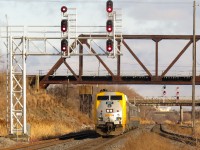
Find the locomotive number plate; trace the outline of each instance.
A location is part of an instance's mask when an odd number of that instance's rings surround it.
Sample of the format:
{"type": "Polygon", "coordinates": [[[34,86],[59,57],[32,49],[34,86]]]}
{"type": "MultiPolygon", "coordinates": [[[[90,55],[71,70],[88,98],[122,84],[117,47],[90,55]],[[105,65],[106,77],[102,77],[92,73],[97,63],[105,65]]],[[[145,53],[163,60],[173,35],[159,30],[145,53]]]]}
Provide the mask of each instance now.
{"type": "Polygon", "coordinates": [[[106,117],[114,116],[114,114],[105,114],[105,118],[106,117]]]}

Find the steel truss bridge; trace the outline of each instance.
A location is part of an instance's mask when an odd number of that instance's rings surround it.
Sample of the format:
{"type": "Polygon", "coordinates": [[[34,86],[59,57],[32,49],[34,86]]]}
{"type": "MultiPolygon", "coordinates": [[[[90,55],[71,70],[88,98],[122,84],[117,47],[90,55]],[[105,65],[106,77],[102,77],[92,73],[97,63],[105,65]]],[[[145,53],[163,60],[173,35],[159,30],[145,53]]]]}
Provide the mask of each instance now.
{"type": "MultiPolygon", "coordinates": [[[[149,98],[151,97],[148,97],[144,98],[136,98],[130,99],[130,102],[135,105],[138,106],[179,106],[180,108],[180,121],[181,125],[184,119],[183,114],[184,114],[183,107],[184,106],[192,106],[192,98],[190,97],[182,97],[178,99],[175,98],[177,97],[155,97],[149,98]]],[[[172,111],[160,111],[156,112],[156,114],[160,114],[173,113],[172,111]]],[[[200,106],[200,99],[198,98],[197,98],[194,103],[195,103],[195,106],[200,106]]],[[[195,114],[198,115],[198,114],[199,113],[195,114]]]]}
{"type": "MultiPolygon", "coordinates": [[[[61,57],[56,63],[49,71],[46,75],[40,77],[40,87],[45,88],[50,84],[56,84],[65,83],[69,82],[73,84],[160,84],[165,85],[163,84],[174,85],[192,85],[192,75],[178,75],[180,76],[172,75],[168,76],[167,74],[174,65],[184,53],[193,42],[193,35],[122,35],[122,40],[118,40],[116,38],[118,49],[118,53],[116,57],[116,62],[114,66],[118,67],[115,73],[112,70],[113,66],[109,67],[106,63],[106,61],[102,59],[100,54],[98,54],[94,48],[90,45],[88,41],[92,39],[96,39],[100,40],[107,39],[107,35],[81,35],[78,37],[78,41],[77,47],[79,47],[78,55],[79,59],[79,69],[76,73],[68,62],[66,58],[61,57]],[[159,50],[159,42],[166,40],[186,40],[188,44],[186,44],[169,64],[165,70],[164,69],[160,75],[159,73],[159,58],[158,54],[159,50]],[[155,72],[151,72],[148,68],[136,54],[131,46],[125,40],[149,40],[155,42],[155,51],[153,52],[155,56],[155,72]],[[103,75],[84,75],[84,70],[83,66],[84,62],[83,60],[86,60],[88,55],[83,55],[83,46],[86,46],[90,51],[90,55],[93,55],[101,64],[105,69],[107,71],[107,75],[101,76],[103,75]],[[145,75],[121,75],[121,59],[123,56],[120,51],[123,45],[125,51],[127,51],[143,70],[145,73],[145,75]],[[69,70],[71,73],[71,75],[59,76],[54,75],[55,71],[63,64],[66,66],[66,70],[69,70]]],[[[196,78],[196,84],[200,84],[200,77],[199,74],[196,78]]],[[[200,36],[196,36],[198,42],[200,36]]],[[[105,51],[104,55],[108,55],[105,51]]]]}
{"type": "MultiPolygon", "coordinates": [[[[130,101],[131,103],[136,105],[137,106],[192,106],[192,99],[178,99],[178,100],[174,98],[174,99],[163,98],[147,99],[139,98],[141,99],[131,99],[130,101]]],[[[195,104],[196,106],[200,106],[200,100],[195,100],[195,104]]]]}
{"type": "MultiPolygon", "coordinates": [[[[101,34],[88,33],[82,34],[72,40],[70,44],[70,56],[68,57],[62,55],[60,48],[61,34],[60,36],[59,26],[41,26],[23,27],[19,26],[15,27],[7,27],[1,27],[1,38],[7,52],[7,61],[8,87],[9,94],[8,101],[9,106],[8,119],[10,123],[10,134],[16,134],[17,132],[27,134],[26,113],[26,85],[27,69],[34,70],[34,64],[28,67],[26,63],[30,56],[35,56],[39,57],[46,56],[51,56],[52,62],[55,62],[53,66],[49,69],[47,73],[43,75],[39,75],[38,80],[41,88],[46,88],[51,84],[68,84],[66,83],[75,84],[157,84],[192,85],[192,78],[190,74],[177,76],[176,74],[167,75],[170,70],[193,43],[193,35],[120,35],[116,34],[115,41],[117,50],[115,57],[110,57],[109,53],[105,51],[104,43],[109,36],[105,32],[101,34]],[[159,70],[159,41],[185,41],[186,43],[180,50],[178,54],[172,58],[172,60],[164,70],[159,70]],[[142,60],[140,55],[135,54],[133,41],[137,41],[139,40],[144,41],[143,44],[148,41],[153,43],[153,53],[156,58],[152,60],[155,64],[153,72],[148,67],[142,60]],[[122,71],[125,68],[129,68],[125,65],[121,63],[125,53],[142,68],[144,75],[127,74],[122,71]],[[87,75],[87,69],[93,69],[96,73],[91,75],[87,75]],[[75,66],[69,60],[76,58],[77,65],[75,66]],[[94,58],[92,63],[87,62],[90,56],[94,58]],[[60,67],[64,68],[64,72],[61,72],[59,76],[58,74],[60,67]],[[103,68],[106,74],[101,73],[100,67],[103,68]],[[112,65],[108,64],[110,60],[112,65]]],[[[196,78],[196,84],[200,85],[200,77],[199,74],[196,78]]],[[[196,36],[197,42],[200,38],[200,34],[196,36]]],[[[32,85],[36,80],[38,78],[33,78],[32,85]]],[[[103,31],[106,29],[103,26],[103,31]]]]}

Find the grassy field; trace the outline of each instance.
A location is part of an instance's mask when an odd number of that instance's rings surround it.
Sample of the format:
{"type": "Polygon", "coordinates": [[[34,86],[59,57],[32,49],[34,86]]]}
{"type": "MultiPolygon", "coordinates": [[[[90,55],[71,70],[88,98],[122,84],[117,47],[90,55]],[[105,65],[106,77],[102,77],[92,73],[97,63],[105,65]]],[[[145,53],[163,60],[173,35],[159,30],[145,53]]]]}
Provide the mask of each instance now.
{"type": "Polygon", "coordinates": [[[134,135],[130,137],[128,137],[125,145],[122,150],[155,150],[187,150],[191,150],[191,147],[186,145],[183,145],[175,144],[171,141],[154,133],[146,132],[148,133],[144,133],[136,137],[134,135]]]}
{"type": "MultiPolygon", "coordinates": [[[[188,121],[189,122],[185,122],[181,125],[182,124],[167,124],[165,125],[167,129],[176,133],[186,135],[192,135],[191,120],[190,122],[188,121]]],[[[200,121],[198,120],[196,120],[195,127],[195,136],[198,138],[200,138],[200,121]]]]}
{"type": "MultiPolygon", "coordinates": [[[[132,150],[134,147],[134,150],[181,150],[196,150],[200,149],[200,143],[198,143],[196,147],[192,147],[188,145],[180,144],[175,144],[170,140],[163,137],[155,133],[149,132],[144,132],[144,133],[139,135],[139,136],[132,135],[131,137],[128,137],[125,145],[123,148],[123,150],[132,150]]],[[[173,123],[174,122],[166,121],[167,122],[165,125],[167,130],[172,131],[176,133],[191,136],[192,134],[192,128],[188,126],[191,125],[191,122],[186,122],[182,125],[173,123]]],[[[195,129],[197,138],[200,138],[200,121],[197,120],[196,123],[196,127],[195,129]]],[[[150,124],[153,122],[149,122],[146,120],[142,120],[140,121],[144,124],[150,124]]]]}

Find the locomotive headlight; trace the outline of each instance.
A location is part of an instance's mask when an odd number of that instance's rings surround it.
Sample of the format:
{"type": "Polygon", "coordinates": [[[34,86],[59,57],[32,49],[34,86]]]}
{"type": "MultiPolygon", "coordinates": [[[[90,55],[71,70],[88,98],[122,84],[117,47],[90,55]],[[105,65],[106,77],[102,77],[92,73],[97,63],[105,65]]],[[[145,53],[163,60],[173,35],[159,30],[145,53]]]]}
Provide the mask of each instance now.
{"type": "Polygon", "coordinates": [[[108,113],[112,113],[113,111],[113,109],[106,109],[107,114],[108,113]]]}

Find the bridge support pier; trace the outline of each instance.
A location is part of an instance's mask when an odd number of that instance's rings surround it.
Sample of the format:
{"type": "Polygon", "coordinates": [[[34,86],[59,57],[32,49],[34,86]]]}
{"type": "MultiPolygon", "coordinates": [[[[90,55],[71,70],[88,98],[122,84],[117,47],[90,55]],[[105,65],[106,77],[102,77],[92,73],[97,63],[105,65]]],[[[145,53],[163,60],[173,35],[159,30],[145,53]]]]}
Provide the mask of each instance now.
{"type": "Polygon", "coordinates": [[[86,114],[90,117],[92,116],[92,92],[93,94],[92,86],[80,86],[79,89],[80,106],[80,111],[86,114]]]}
{"type": "Polygon", "coordinates": [[[183,122],[183,109],[181,104],[180,106],[180,122],[181,126],[183,122]]]}
{"type": "Polygon", "coordinates": [[[36,75],[36,83],[35,88],[38,92],[39,90],[39,84],[40,80],[39,82],[40,78],[39,80],[39,75],[36,75]]]}
{"type": "Polygon", "coordinates": [[[80,97],[80,111],[86,114],[90,117],[92,116],[91,113],[92,113],[91,109],[92,111],[92,95],[88,94],[81,94],[80,97]]]}

